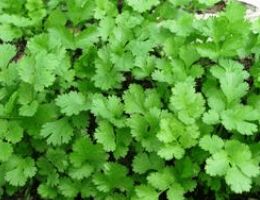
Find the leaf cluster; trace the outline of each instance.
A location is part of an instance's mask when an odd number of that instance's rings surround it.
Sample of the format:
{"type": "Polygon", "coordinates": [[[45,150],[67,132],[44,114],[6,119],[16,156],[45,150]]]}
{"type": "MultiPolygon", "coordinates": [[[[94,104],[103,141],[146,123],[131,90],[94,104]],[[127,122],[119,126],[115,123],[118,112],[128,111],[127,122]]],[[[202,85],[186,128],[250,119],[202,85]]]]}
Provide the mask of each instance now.
{"type": "Polygon", "coordinates": [[[253,197],[260,193],[260,152],[259,133],[260,111],[260,19],[250,23],[244,17],[246,10],[241,4],[231,1],[227,3],[225,9],[219,12],[218,16],[205,19],[195,19],[196,12],[203,12],[221,1],[217,0],[128,0],[122,1],[104,0],[0,0],[0,7],[0,199],[19,199],[21,195],[26,199],[57,199],[61,200],[84,199],[109,200],[156,200],[164,197],[170,200],[199,199],[229,199],[238,194],[242,198],[253,197]]]}

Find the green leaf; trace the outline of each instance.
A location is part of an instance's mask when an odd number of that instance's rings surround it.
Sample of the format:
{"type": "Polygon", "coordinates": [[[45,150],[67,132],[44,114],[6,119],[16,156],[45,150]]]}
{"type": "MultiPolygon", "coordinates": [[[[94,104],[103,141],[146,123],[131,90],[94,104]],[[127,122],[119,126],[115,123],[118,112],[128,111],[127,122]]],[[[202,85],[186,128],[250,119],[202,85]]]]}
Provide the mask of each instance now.
{"type": "Polygon", "coordinates": [[[151,186],[147,185],[140,185],[136,187],[135,188],[135,189],[138,199],[143,200],[157,200],[159,196],[159,195],[151,186]]]}
{"type": "Polygon", "coordinates": [[[224,143],[222,139],[216,135],[208,136],[210,135],[206,135],[204,136],[200,139],[199,146],[204,150],[208,151],[212,154],[216,153],[221,150],[224,147],[224,143]]]}
{"type": "Polygon", "coordinates": [[[248,84],[244,81],[249,77],[249,73],[245,70],[243,70],[244,66],[239,63],[232,60],[220,60],[220,66],[216,66],[210,69],[213,76],[219,79],[220,85],[221,88],[227,99],[228,103],[239,100],[242,97],[246,94],[248,89],[248,84]]]}
{"type": "Polygon", "coordinates": [[[163,168],[163,169],[157,172],[153,172],[148,175],[147,178],[148,183],[152,185],[153,187],[162,191],[167,189],[168,188],[174,183],[175,179],[172,173],[171,168],[163,168]]]}
{"type": "Polygon", "coordinates": [[[203,121],[207,124],[215,124],[219,123],[220,119],[219,118],[219,114],[214,110],[209,110],[208,112],[204,113],[203,117],[203,121]]]}
{"type": "Polygon", "coordinates": [[[137,113],[145,113],[147,109],[148,110],[152,108],[160,108],[161,106],[160,97],[156,90],[149,89],[144,91],[144,89],[139,85],[135,84],[131,84],[128,89],[124,94],[123,98],[125,105],[125,111],[130,114],[137,113]]]}
{"type": "Polygon", "coordinates": [[[156,136],[157,136],[159,140],[165,143],[170,143],[177,140],[177,139],[181,133],[185,132],[185,127],[180,121],[173,117],[169,118],[164,118],[160,120],[160,130],[157,134],[156,136]]]}
{"type": "Polygon", "coordinates": [[[189,5],[189,2],[190,4],[192,0],[169,0],[169,2],[173,4],[175,6],[185,6],[189,5]]]}
{"type": "Polygon", "coordinates": [[[88,103],[85,96],[83,94],[73,91],[70,92],[66,94],[59,95],[56,100],[56,105],[60,107],[61,108],[61,112],[68,116],[76,115],[83,111],[87,110],[89,107],[88,103]]]}
{"type": "Polygon", "coordinates": [[[193,29],[193,16],[190,14],[186,12],[180,12],[176,20],[167,20],[163,21],[159,24],[160,26],[169,30],[173,33],[174,33],[178,36],[186,37],[190,34],[192,33],[193,29]]]}
{"type": "Polygon", "coordinates": [[[0,38],[5,42],[11,42],[13,40],[18,38],[22,36],[22,32],[21,29],[20,29],[9,24],[1,24],[0,27],[0,38]]]}
{"type": "MultiPolygon", "coordinates": [[[[93,45],[93,43],[97,43],[99,39],[99,35],[98,30],[96,26],[92,25],[93,26],[89,26],[88,29],[86,29],[80,32],[75,39],[76,47],[81,48],[88,48],[88,47],[93,45]]],[[[103,68],[103,70],[105,69],[107,68],[103,68]]],[[[90,6],[89,4],[86,5],[90,6]]]]}
{"type": "Polygon", "coordinates": [[[197,118],[199,118],[204,111],[204,106],[205,102],[201,94],[195,92],[195,84],[193,80],[189,79],[188,78],[185,82],[181,82],[176,84],[174,88],[172,90],[172,95],[170,99],[170,109],[177,113],[179,118],[182,122],[186,124],[190,124],[194,123],[197,118]]]}
{"type": "Polygon", "coordinates": [[[193,46],[183,46],[180,50],[180,57],[184,62],[186,66],[190,66],[201,57],[199,55],[197,52],[195,47],[193,46]]]}
{"type": "Polygon", "coordinates": [[[185,151],[179,144],[169,143],[171,144],[167,144],[163,146],[162,146],[158,152],[158,155],[166,160],[170,160],[174,158],[175,157],[176,159],[180,159],[184,156],[185,152],[185,151]]]}
{"type": "Polygon", "coordinates": [[[133,114],[127,121],[131,130],[131,134],[137,141],[141,142],[141,145],[148,151],[157,151],[160,146],[160,141],[155,137],[156,133],[157,132],[159,127],[158,126],[159,122],[160,110],[156,109],[151,109],[149,113],[148,111],[144,116],[137,114],[133,114]]]}
{"type": "Polygon", "coordinates": [[[13,152],[13,148],[11,144],[1,141],[0,142],[0,147],[1,151],[0,156],[0,161],[3,162],[8,160],[11,156],[13,152]]]}
{"type": "Polygon", "coordinates": [[[15,144],[21,141],[23,137],[23,133],[24,131],[23,129],[17,121],[11,121],[9,122],[8,123],[8,127],[7,132],[4,133],[4,136],[7,141],[11,143],[15,144]]]}
{"type": "Polygon", "coordinates": [[[72,178],[77,180],[81,180],[85,178],[87,178],[92,174],[94,170],[93,166],[86,164],[84,165],[79,168],[74,168],[70,169],[69,174],[72,178]]]}
{"type": "Polygon", "coordinates": [[[127,176],[128,171],[126,167],[121,165],[117,163],[106,163],[104,166],[103,173],[96,173],[93,178],[93,181],[99,191],[104,192],[108,192],[116,188],[120,189],[121,191],[125,191],[131,188],[132,188],[133,182],[133,180],[127,176]]]}
{"type": "Polygon", "coordinates": [[[250,191],[252,182],[251,179],[242,173],[240,171],[237,167],[233,167],[229,169],[228,169],[226,174],[225,179],[228,185],[230,185],[232,191],[236,192],[234,193],[239,193],[246,192],[250,191]]]}
{"type": "Polygon", "coordinates": [[[58,64],[56,59],[54,55],[48,54],[41,52],[34,57],[30,56],[26,56],[21,59],[18,64],[18,72],[20,77],[23,82],[33,85],[36,91],[42,91],[53,84],[55,80],[55,69],[59,63],[58,64]]]}
{"type": "Polygon", "coordinates": [[[68,159],[66,152],[62,149],[56,148],[58,149],[49,148],[46,153],[46,156],[47,158],[59,172],[63,172],[67,169],[69,164],[68,159]]]}
{"type": "Polygon", "coordinates": [[[185,156],[183,159],[176,161],[175,170],[177,171],[175,171],[179,178],[178,179],[178,180],[183,179],[182,183],[193,177],[197,176],[200,170],[200,168],[198,164],[193,162],[193,161],[189,156],[185,156]]]}
{"type": "Polygon", "coordinates": [[[34,160],[30,159],[32,158],[27,157],[23,159],[23,158],[15,156],[13,156],[7,163],[7,169],[8,169],[5,176],[5,180],[9,182],[12,186],[24,186],[29,178],[31,178],[36,174],[37,170],[37,169],[35,166],[34,160]]]}
{"type": "Polygon", "coordinates": [[[197,48],[198,53],[203,57],[213,59],[211,60],[216,60],[218,58],[219,54],[220,54],[218,49],[214,43],[208,42],[209,43],[204,43],[198,44],[196,50],[197,48]]]}
{"type": "Polygon", "coordinates": [[[135,172],[139,174],[143,174],[149,170],[152,169],[158,170],[162,168],[163,166],[163,160],[155,154],[151,153],[152,154],[143,153],[139,153],[134,157],[132,165],[135,172]]]}
{"type": "Polygon", "coordinates": [[[115,136],[113,127],[106,121],[100,121],[99,124],[99,126],[95,132],[95,138],[97,141],[99,143],[103,145],[105,151],[109,152],[110,151],[114,151],[116,149],[115,136]]]}
{"type": "Polygon", "coordinates": [[[164,143],[163,145],[160,145],[158,153],[159,156],[167,160],[171,160],[174,156],[177,159],[181,159],[185,153],[185,149],[194,146],[197,142],[197,137],[198,139],[200,133],[196,124],[186,125],[185,125],[174,117],[173,115],[166,115],[166,117],[162,118],[160,122],[160,129],[156,136],[160,141],[164,143]]]}
{"type": "Polygon", "coordinates": [[[75,143],[73,145],[73,151],[70,155],[70,160],[74,167],[80,167],[84,164],[87,163],[97,167],[103,166],[107,156],[104,151],[102,147],[103,146],[92,144],[91,142],[88,138],[82,137],[78,139],[77,139],[75,143]]]}
{"type": "Polygon", "coordinates": [[[167,196],[169,200],[182,200],[186,199],[184,197],[185,191],[183,187],[179,184],[177,183],[173,183],[170,188],[167,192],[167,196]]]}
{"type": "Polygon", "coordinates": [[[34,21],[36,21],[36,22],[41,20],[42,18],[46,16],[46,10],[44,8],[44,2],[41,0],[27,0],[25,6],[28,11],[28,14],[30,18],[34,21]]]}
{"type": "Polygon", "coordinates": [[[117,15],[116,19],[116,23],[121,26],[125,27],[130,28],[130,29],[135,27],[139,25],[143,22],[144,18],[141,14],[137,13],[129,12],[130,11],[125,11],[119,15],[117,15]]]}
{"type": "Polygon", "coordinates": [[[158,0],[148,0],[150,1],[142,0],[127,0],[127,4],[132,7],[135,11],[142,13],[149,10],[154,6],[158,5],[161,2],[158,0]]]}
{"type": "Polygon", "coordinates": [[[93,98],[92,102],[91,111],[96,115],[94,116],[99,116],[110,122],[114,125],[119,127],[123,127],[125,123],[124,124],[123,112],[124,106],[121,102],[121,99],[113,95],[114,96],[110,96],[107,98],[101,95],[95,95],[93,98]]]}
{"type": "Polygon", "coordinates": [[[37,190],[38,194],[39,193],[41,197],[46,198],[55,199],[57,197],[57,193],[55,189],[55,188],[52,187],[48,185],[43,183],[42,185],[41,183],[37,190]]]}
{"type": "Polygon", "coordinates": [[[79,187],[78,184],[74,183],[74,182],[67,178],[65,178],[61,180],[59,184],[58,189],[60,190],[61,194],[68,198],[76,198],[77,195],[79,191],[79,187]]]}
{"type": "Polygon", "coordinates": [[[206,161],[206,171],[209,175],[214,176],[218,175],[221,176],[226,174],[229,167],[229,161],[227,153],[224,151],[222,150],[218,152],[213,154],[212,157],[208,158],[206,161]]]}
{"type": "Polygon", "coordinates": [[[104,48],[98,51],[98,57],[95,61],[95,65],[96,71],[95,69],[95,74],[92,78],[92,81],[94,81],[95,86],[103,90],[108,90],[114,88],[120,88],[120,84],[124,79],[124,78],[120,72],[116,69],[112,62],[111,62],[109,53],[108,48],[104,48]]]}
{"type": "Polygon", "coordinates": [[[12,93],[7,102],[5,105],[3,112],[3,113],[7,114],[7,115],[12,113],[14,111],[15,105],[17,101],[18,94],[16,90],[15,92],[12,93]]]}
{"type": "Polygon", "coordinates": [[[40,133],[42,137],[47,138],[47,143],[50,144],[57,146],[68,143],[71,139],[73,135],[73,130],[68,121],[66,118],[51,122],[49,122],[43,125],[40,133]]]}
{"type": "Polygon", "coordinates": [[[20,28],[23,27],[27,27],[32,25],[32,23],[28,18],[18,15],[13,14],[9,14],[3,13],[0,17],[0,23],[3,24],[8,24],[16,26],[20,28]]]}
{"type": "Polygon", "coordinates": [[[230,1],[224,3],[219,0],[21,0],[0,0],[0,199],[11,198],[35,198],[35,184],[40,199],[53,199],[68,200],[77,199],[116,200],[155,200],[164,198],[169,200],[198,199],[197,189],[202,189],[202,194],[220,200],[242,196],[254,197],[260,185],[260,161],[259,146],[260,100],[259,96],[260,80],[260,20],[251,21],[247,19],[249,14],[245,5],[230,1]],[[198,14],[211,15],[213,10],[215,17],[199,19],[198,14]]]}
{"type": "Polygon", "coordinates": [[[240,2],[233,1],[227,5],[226,12],[224,14],[228,19],[228,20],[232,22],[236,22],[243,21],[244,19],[244,18],[246,11],[246,7],[241,4],[240,2]]]}
{"type": "Polygon", "coordinates": [[[28,117],[33,116],[36,112],[38,108],[39,103],[37,102],[39,101],[32,101],[30,104],[26,105],[22,105],[19,110],[19,114],[22,116],[26,116],[28,117]]]}
{"type": "Polygon", "coordinates": [[[204,5],[211,7],[209,6],[214,6],[214,4],[215,4],[221,1],[222,0],[199,0],[199,3],[204,4],[206,4],[204,5]]]}
{"type": "Polygon", "coordinates": [[[252,158],[252,154],[249,147],[247,145],[236,140],[230,140],[226,142],[225,147],[227,153],[229,154],[230,160],[234,166],[235,165],[236,165],[241,168],[242,171],[248,176],[255,176],[259,173],[255,172],[258,167],[252,158]],[[248,169],[250,171],[245,171],[248,169]],[[239,149],[239,151],[236,150],[239,149]]]}
{"type": "Polygon", "coordinates": [[[257,177],[260,173],[259,165],[258,167],[255,161],[254,163],[254,160],[247,160],[245,161],[241,161],[237,164],[242,173],[246,174],[249,177],[257,177]]]}
{"type": "Polygon", "coordinates": [[[128,128],[124,128],[122,129],[117,129],[116,132],[116,149],[113,153],[116,159],[121,158],[127,155],[129,148],[129,146],[132,140],[132,135],[131,137],[130,130],[128,128]]]}
{"type": "Polygon", "coordinates": [[[259,120],[259,113],[251,107],[250,106],[236,105],[238,106],[228,109],[221,114],[222,122],[226,129],[231,130],[235,130],[244,135],[253,135],[258,129],[256,124],[252,122],[259,120]]]}
{"type": "Polygon", "coordinates": [[[108,40],[109,35],[111,34],[114,28],[115,24],[114,19],[110,17],[105,17],[107,18],[102,19],[100,22],[98,30],[99,34],[104,41],[108,40]]]}
{"type": "Polygon", "coordinates": [[[4,45],[0,45],[0,67],[1,69],[6,68],[8,64],[15,55],[16,53],[16,48],[14,46],[7,44],[2,44],[4,45]]]}
{"type": "Polygon", "coordinates": [[[19,79],[19,77],[17,73],[17,66],[14,62],[10,62],[12,63],[9,63],[8,67],[5,68],[1,70],[0,75],[0,81],[2,84],[3,85],[7,86],[11,86],[16,84],[18,79],[19,79]]]}
{"type": "Polygon", "coordinates": [[[67,3],[68,9],[68,13],[67,13],[69,18],[75,25],[83,21],[88,21],[86,20],[90,19],[94,12],[95,5],[94,1],[90,1],[74,0],[69,0],[65,3],[67,3]]]}
{"type": "Polygon", "coordinates": [[[143,88],[141,86],[137,85],[133,84],[135,85],[130,85],[129,89],[125,92],[123,97],[125,105],[125,111],[128,113],[140,113],[144,112],[145,109],[143,104],[145,100],[145,97],[143,88]]]}

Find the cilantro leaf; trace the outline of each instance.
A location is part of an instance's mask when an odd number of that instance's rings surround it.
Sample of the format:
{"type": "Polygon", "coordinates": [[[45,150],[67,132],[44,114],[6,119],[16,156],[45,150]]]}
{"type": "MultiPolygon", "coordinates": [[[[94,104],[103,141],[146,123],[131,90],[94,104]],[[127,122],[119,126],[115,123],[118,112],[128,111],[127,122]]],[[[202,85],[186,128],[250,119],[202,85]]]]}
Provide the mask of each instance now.
{"type": "Polygon", "coordinates": [[[201,94],[195,92],[195,88],[194,90],[195,85],[194,81],[188,78],[185,82],[177,83],[173,89],[172,90],[172,95],[170,100],[170,104],[169,106],[171,110],[177,113],[180,120],[185,123],[188,124],[194,123],[197,118],[199,118],[204,111],[204,106],[205,102],[201,94]]]}
{"type": "Polygon", "coordinates": [[[204,4],[207,6],[212,6],[217,3],[221,1],[219,0],[199,0],[199,3],[204,4]]]}
{"type": "Polygon", "coordinates": [[[148,183],[152,185],[153,187],[162,191],[165,190],[171,186],[175,181],[175,179],[172,173],[172,172],[171,168],[165,168],[157,172],[153,172],[148,175],[147,179],[148,183]]]}
{"type": "Polygon", "coordinates": [[[225,143],[224,148],[215,153],[209,158],[206,161],[206,172],[213,176],[219,175],[217,176],[225,176],[226,183],[231,186],[231,190],[237,193],[241,193],[245,191],[250,191],[252,182],[252,177],[256,177],[259,173],[259,167],[252,159],[252,155],[250,150],[248,146],[236,140],[230,140],[225,143]]]}
{"type": "Polygon", "coordinates": [[[193,17],[191,14],[184,12],[180,12],[177,19],[173,20],[166,20],[161,22],[160,25],[162,27],[168,29],[173,33],[174,33],[178,36],[183,36],[183,37],[187,36],[192,33],[193,29],[193,17]]]}
{"type": "Polygon", "coordinates": [[[37,169],[35,166],[34,160],[28,157],[24,158],[24,159],[20,157],[14,156],[7,162],[8,169],[5,176],[5,180],[9,182],[11,185],[16,186],[22,186],[26,184],[26,182],[28,179],[33,177],[36,173],[37,169]]]}
{"type": "Polygon", "coordinates": [[[199,144],[201,148],[205,150],[211,152],[209,153],[213,154],[217,152],[223,148],[224,144],[223,140],[221,138],[216,135],[208,136],[210,135],[205,135],[205,136],[201,138],[199,144]]]}
{"type": "Polygon", "coordinates": [[[0,142],[0,147],[1,151],[0,156],[0,161],[3,162],[8,160],[11,156],[13,152],[13,148],[11,144],[1,141],[0,142]]]}
{"type": "Polygon", "coordinates": [[[225,175],[227,172],[229,165],[228,156],[226,152],[224,151],[220,151],[218,152],[213,154],[213,156],[208,159],[207,158],[206,165],[206,172],[211,175],[213,176],[220,175],[225,175]]]}
{"type": "Polygon", "coordinates": [[[256,164],[252,158],[252,154],[248,146],[236,140],[229,140],[231,141],[227,141],[225,145],[225,148],[228,153],[230,157],[230,162],[234,164],[232,165],[237,165],[246,175],[250,177],[254,177],[258,174],[260,173],[259,168],[256,164]],[[237,151],[238,148],[241,151],[237,151]]]}
{"type": "Polygon", "coordinates": [[[98,143],[101,143],[103,146],[105,151],[114,151],[116,149],[115,136],[113,127],[107,122],[105,121],[100,121],[99,123],[99,127],[97,129],[95,133],[95,137],[98,143]]]}
{"type": "Polygon", "coordinates": [[[184,155],[186,147],[187,148],[189,148],[193,146],[197,143],[197,137],[198,139],[200,132],[199,134],[198,128],[196,124],[189,125],[185,125],[185,124],[181,122],[172,115],[167,115],[161,119],[160,124],[160,129],[156,135],[159,140],[164,143],[164,144],[159,147],[158,155],[159,155],[167,160],[169,160],[173,158],[174,157],[178,159],[181,159],[184,155]]]}
{"type": "Polygon", "coordinates": [[[136,173],[143,174],[149,170],[152,169],[159,170],[163,165],[163,161],[155,154],[151,153],[151,154],[144,153],[140,153],[135,156],[132,164],[133,168],[133,169],[136,173]]]}
{"type": "Polygon", "coordinates": [[[107,163],[104,167],[103,173],[99,173],[95,174],[93,180],[95,185],[97,185],[97,189],[100,191],[105,192],[111,191],[112,189],[117,188],[122,191],[123,191],[127,190],[131,188],[133,183],[132,179],[131,179],[127,176],[128,170],[123,166],[117,163],[107,163]]]}
{"type": "Polygon", "coordinates": [[[0,67],[2,69],[6,68],[8,64],[15,55],[16,54],[16,50],[14,46],[7,44],[3,44],[5,45],[0,45],[0,54],[1,58],[0,67]]]}
{"type": "Polygon", "coordinates": [[[203,121],[207,124],[216,124],[220,121],[219,116],[219,114],[214,110],[209,110],[208,112],[204,113],[203,117],[203,121]]]}
{"type": "Polygon", "coordinates": [[[229,130],[236,130],[240,133],[244,135],[251,135],[256,132],[257,132],[257,125],[252,121],[255,121],[259,119],[259,115],[257,111],[252,108],[253,107],[247,106],[237,105],[236,107],[229,109],[223,112],[221,116],[223,125],[229,130]]]}
{"type": "Polygon", "coordinates": [[[81,168],[71,168],[69,172],[69,174],[72,178],[77,180],[81,180],[85,178],[87,178],[92,174],[94,170],[93,166],[86,164],[85,165],[80,167],[81,168]]]}
{"type": "Polygon", "coordinates": [[[177,183],[173,183],[170,188],[167,192],[167,196],[169,200],[182,200],[186,199],[184,197],[185,191],[183,187],[179,184],[177,183]]]}
{"type": "Polygon", "coordinates": [[[27,0],[25,6],[28,11],[29,15],[30,18],[34,20],[32,21],[39,21],[44,17],[46,16],[46,10],[44,8],[44,2],[41,0],[27,0]]]}
{"type": "Polygon", "coordinates": [[[67,115],[67,116],[76,115],[80,113],[82,111],[84,111],[88,109],[88,103],[85,96],[81,93],[75,92],[76,91],[72,91],[66,94],[59,95],[56,100],[56,105],[60,107],[61,108],[61,112],[67,115]]]}
{"type": "Polygon", "coordinates": [[[73,151],[70,155],[70,160],[74,167],[80,167],[84,164],[90,164],[94,166],[94,167],[98,167],[103,166],[107,156],[104,151],[101,145],[92,144],[90,140],[87,138],[84,137],[77,139],[73,145],[73,151]]]}
{"type": "Polygon", "coordinates": [[[185,126],[178,120],[173,117],[169,118],[165,118],[161,119],[160,124],[160,130],[157,134],[158,139],[163,142],[165,143],[169,143],[177,140],[177,138],[179,135],[179,134],[184,132],[185,130],[185,126]]]}
{"type": "Polygon", "coordinates": [[[8,121],[2,121],[1,126],[2,124],[2,131],[0,131],[0,136],[4,138],[9,142],[15,144],[21,141],[23,137],[24,130],[23,129],[18,121],[12,121],[6,122],[8,121]]]}
{"type": "Polygon", "coordinates": [[[159,110],[155,108],[153,109],[152,109],[143,116],[139,114],[135,114],[131,115],[127,122],[131,130],[131,134],[134,139],[141,143],[142,146],[148,151],[157,151],[160,146],[160,141],[155,137],[157,130],[158,132],[159,126],[158,127],[159,122],[160,110],[159,110]]]}
{"type": "Polygon", "coordinates": [[[145,97],[144,92],[141,86],[137,85],[130,85],[129,89],[125,93],[123,97],[125,105],[125,111],[128,113],[140,113],[144,112],[145,109],[143,103],[145,101],[145,97]]]}
{"type": "Polygon", "coordinates": [[[248,85],[244,80],[248,78],[249,76],[248,72],[244,70],[242,65],[234,61],[230,60],[221,60],[220,62],[221,68],[220,66],[216,66],[211,69],[211,74],[212,72],[213,76],[219,79],[220,85],[221,88],[227,99],[228,103],[239,99],[245,95],[248,89],[248,85]]]}
{"type": "Polygon", "coordinates": [[[77,183],[75,183],[69,179],[67,178],[63,178],[60,182],[58,188],[61,192],[61,194],[68,198],[76,198],[77,195],[79,191],[78,190],[79,188],[77,183]]]}
{"type": "Polygon", "coordinates": [[[252,183],[251,179],[239,171],[237,167],[233,167],[229,169],[228,168],[227,175],[226,174],[225,179],[228,185],[230,185],[231,189],[235,192],[237,193],[241,193],[245,191],[249,191],[251,187],[251,183],[252,183]]]}
{"type": "Polygon", "coordinates": [[[54,73],[56,62],[52,63],[51,64],[51,60],[55,59],[53,57],[49,58],[49,56],[44,53],[40,53],[36,55],[34,56],[36,57],[28,56],[23,58],[19,61],[18,66],[18,72],[20,77],[23,82],[33,85],[36,91],[43,91],[44,89],[45,88],[50,86],[54,83],[55,79],[55,73],[54,73]]]}
{"type": "Polygon", "coordinates": [[[129,5],[135,10],[141,13],[142,13],[149,10],[154,6],[158,5],[159,4],[159,0],[152,0],[148,1],[142,0],[127,0],[127,4],[129,5]]]}
{"type": "Polygon", "coordinates": [[[156,90],[149,89],[144,91],[142,87],[139,85],[135,84],[131,84],[129,87],[129,88],[124,94],[123,98],[125,105],[125,111],[130,114],[135,113],[146,113],[144,112],[148,109],[155,108],[160,108],[160,98],[156,90]]]}
{"type": "Polygon", "coordinates": [[[176,159],[180,159],[184,156],[185,152],[185,150],[178,144],[172,143],[170,144],[166,144],[159,149],[158,154],[158,155],[166,160],[170,160],[174,158],[175,157],[176,159]]]}
{"type": "Polygon", "coordinates": [[[124,106],[119,98],[115,96],[110,96],[107,98],[101,95],[95,95],[93,98],[92,102],[91,111],[96,115],[94,116],[99,116],[110,122],[116,126],[121,127],[125,126],[124,125],[124,123],[123,112],[124,106]]]}
{"type": "Polygon", "coordinates": [[[19,114],[22,116],[26,116],[28,117],[33,116],[36,112],[38,108],[38,101],[32,101],[30,104],[26,105],[22,105],[19,110],[19,114]]]}
{"type": "Polygon", "coordinates": [[[20,38],[22,35],[22,31],[20,29],[9,24],[1,24],[0,27],[0,38],[5,42],[11,42],[12,40],[20,38]]]}
{"type": "Polygon", "coordinates": [[[65,143],[65,144],[69,142],[71,139],[73,135],[73,130],[68,121],[66,118],[51,122],[49,122],[43,125],[40,133],[42,137],[47,138],[47,143],[50,144],[57,146],[58,146],[65,143]]]}
{"type": "Polygon", "coordinates": [[[135,190],[138,198],[136,199],[151,200],[157,200],[159,195],[151,186],[147,185],[140,185],[136,187],[135,186],[135,190]]]}
{"type": "Polygon", "coordinates": [[[95,74],[92,78],[96,87],[100,88],[103,90],[108,90],[114,88],[120,88],[120,84],[124,79],[124,78],[120,72],[118,71],[110,60],[110,56],[107,48],[104,48],[98,51],[98,57],[95,61],[95,70],[96,68],[95,74]]]}
{"type": "Polygon", "coordinates": [[[7,198],[14,199],[24,193],[25,198],[37,196],[32,186],[38,185],[37,192],[40,199],[59,199],[136,200],[146,200],[167,199],[171,200],[200,199],[200,190],[216,199],[228,199],[240,196],[256,196],[260,183],[260,160],[258,136],[260,117],[260,100],[259,96],[260,80],[260,19],[250,20],[258,14],[239,2],[215,0],[45,0],[0,0],[0,7],[0,199],[7,198]]]}
{"type": "Polygon", "coordinates": [[[47,198],[53,199],[57,197],[57,193],[55,189],[52,187],[46,184],[41,184],[38,188],[38,190],[37,188],[38,193],[42,196],[40,197],[47,198]]]}

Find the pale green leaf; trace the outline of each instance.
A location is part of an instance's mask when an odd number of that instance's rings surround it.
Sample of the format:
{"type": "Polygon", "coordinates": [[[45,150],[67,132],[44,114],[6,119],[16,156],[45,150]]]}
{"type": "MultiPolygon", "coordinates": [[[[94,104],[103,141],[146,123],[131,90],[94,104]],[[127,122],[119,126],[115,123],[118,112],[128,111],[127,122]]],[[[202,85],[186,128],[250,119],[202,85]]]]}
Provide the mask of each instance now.
{"type": "Polygon", "coordinates": [[[87,110],[89,106],[86,97],[81,93],[76,92],[74,91],[68,92],[70,93],[59,95],[56,99],[56,105],[60,107],[61,108],[61,112],[67,115],[68,116],[76,115],[83,111],[87,110]]]}

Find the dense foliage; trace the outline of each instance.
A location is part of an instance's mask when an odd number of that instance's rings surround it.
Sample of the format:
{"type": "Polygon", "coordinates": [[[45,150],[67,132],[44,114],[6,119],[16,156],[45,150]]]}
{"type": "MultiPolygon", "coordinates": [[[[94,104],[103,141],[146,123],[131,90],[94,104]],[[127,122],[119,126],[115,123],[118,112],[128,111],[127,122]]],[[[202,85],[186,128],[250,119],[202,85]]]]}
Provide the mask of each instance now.
{"type": "Polygon", "coordinates": [[[259,173],[260,153],[259,133],[260,111],[260,19],[250,23],[244,19],[245,8],[237,3],[228,3],[218,16],[205,19],[195,19],[194,14],[204,12],[220,0],[18,0],[0,0],[0,7],[0,199],[54,199],[61,200],[84,199],[107,200],[148,200],[167,199],[171,200],[196,199],[235,199],[260,196],[260,177],[259,173]]]}

